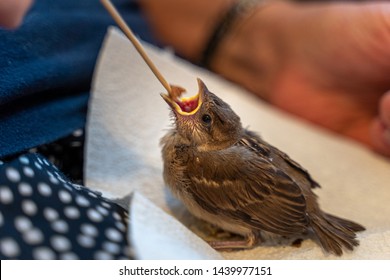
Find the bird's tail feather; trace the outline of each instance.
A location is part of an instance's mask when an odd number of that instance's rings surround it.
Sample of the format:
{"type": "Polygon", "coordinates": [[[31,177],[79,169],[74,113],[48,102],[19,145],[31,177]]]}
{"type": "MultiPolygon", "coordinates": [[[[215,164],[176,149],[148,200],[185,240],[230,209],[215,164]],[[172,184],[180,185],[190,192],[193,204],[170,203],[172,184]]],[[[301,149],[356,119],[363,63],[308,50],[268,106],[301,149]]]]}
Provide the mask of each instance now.
{"type": "Polygon", "coordinates": [[[365,230],[364,227],[354,222],[330,215],[331,214],[322,213],[322,215],[313,215],[311,218],[311,223],[315,234],[325,251],[335,254],[339,256],[343,254],[343,247],[352,251],[354,247],[359,245],[359,242],[356,238],[356,232],[365,230]]]}

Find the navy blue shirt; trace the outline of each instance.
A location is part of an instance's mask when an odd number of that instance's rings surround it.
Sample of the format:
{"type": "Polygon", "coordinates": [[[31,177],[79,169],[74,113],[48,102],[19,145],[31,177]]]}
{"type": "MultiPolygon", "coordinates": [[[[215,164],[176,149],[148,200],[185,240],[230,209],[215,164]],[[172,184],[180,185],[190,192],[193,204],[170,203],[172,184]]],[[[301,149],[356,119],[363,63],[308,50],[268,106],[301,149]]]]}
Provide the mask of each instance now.
{"type": "MultiPolygon", "coordinates": [[[[22,152],[30,148],[54,141],[69,134],[85,125],[88,99],[92,75],[99,50],[108,26],[116,25],[98,0],[36,0],[33,6],[26,16],[23,25],[14,31],[0,29],[0,158],[22,152]]],[[[146,23],[135,0],[114,0],[113,2],[133,30],[144,40],[154,43],[146,23]]]]}

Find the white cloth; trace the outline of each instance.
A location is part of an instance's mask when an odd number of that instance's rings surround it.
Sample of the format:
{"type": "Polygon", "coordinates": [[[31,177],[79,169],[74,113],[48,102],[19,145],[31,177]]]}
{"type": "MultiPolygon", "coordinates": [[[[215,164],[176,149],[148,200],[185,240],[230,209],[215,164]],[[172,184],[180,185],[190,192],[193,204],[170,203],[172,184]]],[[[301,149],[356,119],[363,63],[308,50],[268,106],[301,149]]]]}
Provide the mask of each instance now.
{"type": "MultiPolygon", "coordinates": [[[[212,249],[205,242],[179,223],[175,219],[188,226],[188,219],[182,205],[171,196],[162,179],[162,164],[159,140],[171,125],[170,110],[159,94],[166,91],[153,75],[128,40],[116,28],[110,28],[101,51],[94,75],[93,92],[90,100],[87,130],[86,161],[86,185],[99,190],[111,197],[122,197],[132,192],[138,192],[131,201],[133,211],[130,222],[131,236],[138,258],[149,259],[217,258],[221,255],[212,249]],[[171,242],[157,242],[168,238],[171,242]],[[152,203],[150,207],[140,207],[152,203]],[[173,241],[178,240],[176,247],[173,241]]],[[[347,252],[340,258],[347,259],[390,259],[390,162],[352,141],[329,133],[277,110],[241,88],[191,64],[183,61],[166,51],[146,46],[148,53],[170,83],[183,86],[191,96],[197,92],[196,78],[200,77],[210,90],[229,103],[242,120],[243,124],[260,133],[264,139],[288,154],[306,168],[323,187],[316,191],[322,209],[332,214],[353,220],[365,226],[367,230],[359,235],[361,245],[352,252],[347,252]]],[[[225,259],[337,259],[332,255],[325,254],[317,244],[310,240],[305,240],[299,248],[288,246],[259,246],[254,249],[220,253],[225,259]]]]}

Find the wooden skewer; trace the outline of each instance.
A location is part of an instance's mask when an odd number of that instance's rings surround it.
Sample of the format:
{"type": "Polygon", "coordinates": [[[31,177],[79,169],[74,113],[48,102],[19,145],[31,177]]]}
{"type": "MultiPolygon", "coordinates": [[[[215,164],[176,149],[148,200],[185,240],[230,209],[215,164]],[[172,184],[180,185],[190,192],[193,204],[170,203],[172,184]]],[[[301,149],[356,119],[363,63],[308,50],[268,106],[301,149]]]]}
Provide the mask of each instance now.
{"type": "Polygon", "coordinates": [[[134,34],[128,25],[127,25],[122,17],[114,6],[110,0],[101,0],[101,2],[128,38],[132,43],[138,52],[144,60],[154,74],[160,82],[171,95],[172,90],[170,85],[162,75],[155,65],[151,60],[147,54],[143,47],[134,34]]]}

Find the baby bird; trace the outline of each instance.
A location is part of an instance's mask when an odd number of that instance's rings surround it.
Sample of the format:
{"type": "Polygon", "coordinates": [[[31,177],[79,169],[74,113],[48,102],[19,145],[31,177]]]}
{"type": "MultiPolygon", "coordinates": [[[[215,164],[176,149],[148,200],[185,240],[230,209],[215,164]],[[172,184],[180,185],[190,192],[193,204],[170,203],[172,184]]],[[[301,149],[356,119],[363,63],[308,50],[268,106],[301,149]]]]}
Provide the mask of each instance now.
{"type": "Polygon", "coordinates": [[[166,183],[174,195],[183,202],[191,213],[197,217],[230,232],[243,236],[242,240],[211,241],[210,245],[216,249],[234,249],[251,248],[259,243],[261,231],[287,237],[301,236],[311,233],[320,244],[325,251],[341,256],[344,248],[351,250],[359,244],[355,232],[366,229],[357,223],[333,216],[322,211],[319,206],[313,189],[320,186],[311,177],[308,172],[284,153],[263,140],[255,133],[242,127],[239,116],[236,115],[229,105],[208,90],[204,83],[198,78],[199,93],[194,97],[180,99],[177,94],[170,96],[162,93],[163,99],[169,104],[174,114],[175,126],[161,139],[164,168],[163,175],[166,183]]]}

